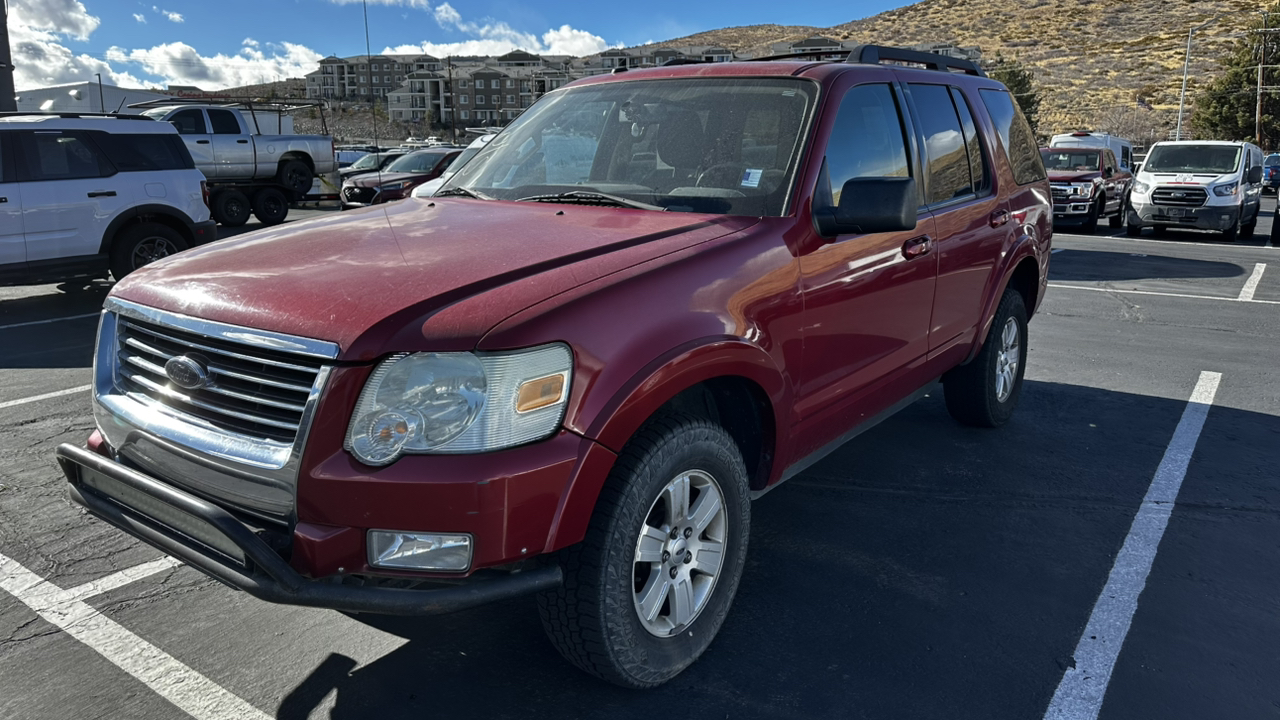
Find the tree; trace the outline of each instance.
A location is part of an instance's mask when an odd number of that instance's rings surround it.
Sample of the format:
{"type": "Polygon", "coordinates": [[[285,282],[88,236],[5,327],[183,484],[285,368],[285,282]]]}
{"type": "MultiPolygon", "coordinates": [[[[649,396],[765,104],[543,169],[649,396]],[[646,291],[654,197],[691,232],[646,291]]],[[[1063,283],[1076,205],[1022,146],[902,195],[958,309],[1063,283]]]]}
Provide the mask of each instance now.
{"type": "Polygon", "coordinates": [[[997,53],[995,60],[987,69],[988,76],[1003,83],[1013,95],[1034,132],[1038,129],[1038,115],[1041,103],[1040,92],[1036,85],[1034,75],[1027,67],[1017,60],[1007,60],[997,53]]]}
{"type": "Polygon", "coordinates": [[[1280,62],[1280,10],[1280,2],[1275,2],[1268,10],[1269,18],[1260,14],[1249,22],[1244,35],[1236,40],[1230,51],[1220,62],[1220,72],[1196,97],[1190,124],[1198,137],[1209,139],[1236,140],[1252,139],[1264,147],[1273,146],[1280,140],[1280,95],[1264,88],[1280,85],[1275,68],[1269,68],[1264,76],[1261,121],[1261,138],[1257,132],[1258,65],[1263,64],[1274,65],[1280,62]]]}

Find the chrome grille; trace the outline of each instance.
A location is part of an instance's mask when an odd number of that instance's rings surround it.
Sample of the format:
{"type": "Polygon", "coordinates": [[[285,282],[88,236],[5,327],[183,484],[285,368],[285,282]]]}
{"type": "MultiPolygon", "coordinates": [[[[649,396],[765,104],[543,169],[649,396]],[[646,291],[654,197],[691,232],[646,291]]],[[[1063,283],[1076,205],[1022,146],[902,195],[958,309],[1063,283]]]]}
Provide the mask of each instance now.
{"type": "Polygon", "coordinates": [[[320,372],[322,363],[319,359],[207,337],[166,326],[156,325],[130,317],[119,317],[117,331],[116,385],[124,392],[141,395],[182,414],[193,422],[227,432],[291,444],[299,433],[309,396],[320,372]],[[164,367],[168,360],[181,355],[195,358],[208,370],[209,384],[194,390],[184,390],[171,383],[164,367]]]}
{"type": "Polygon", "coordinates": [[[1051,192],[1052,200],[1056,203],[1064,203],[1071,194],[1072,190],[1070,184],[1051,183],[1051,192]]]}
{"type": "Polygon", "coordinates": [[[1199,207],[1204,205],[1208,198],[1208,192],[1202,187],[1157,186],[1152,193],[1152,204],[1177,207],[1199,207]]]}

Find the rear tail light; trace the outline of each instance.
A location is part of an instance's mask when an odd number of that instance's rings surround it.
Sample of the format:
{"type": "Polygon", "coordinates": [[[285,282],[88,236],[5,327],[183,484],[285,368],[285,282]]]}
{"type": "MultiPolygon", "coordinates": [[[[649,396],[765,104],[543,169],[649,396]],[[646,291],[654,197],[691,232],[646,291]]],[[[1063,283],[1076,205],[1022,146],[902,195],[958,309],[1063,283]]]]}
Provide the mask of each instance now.
{"type": "Polygon", "coordinates": [[[211,209],[210,202],[210,194],[207,183],[203,179],[200,183],[202,197],[203,201],[207,208],[211,209]]]}

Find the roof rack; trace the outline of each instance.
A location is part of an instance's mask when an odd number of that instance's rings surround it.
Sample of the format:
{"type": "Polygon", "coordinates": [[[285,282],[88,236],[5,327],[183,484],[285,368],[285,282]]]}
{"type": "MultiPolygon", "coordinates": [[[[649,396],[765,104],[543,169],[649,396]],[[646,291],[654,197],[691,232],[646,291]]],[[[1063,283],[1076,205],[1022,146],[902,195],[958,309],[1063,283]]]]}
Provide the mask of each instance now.
{"type": "MultiPolygon", "coordinates": [[[[973,61],[933,53],[893,47],[872,45],[859,45],[849,52],[845,62],[853,64],[879,64],[883,61],[924,65],[927,69],[948,72],[957,72],[986,78],[985,72],[973,61]]],[[[812,58],[820,60],[843,54],[843,51],[833,51],[829,49],[812,50],[747,59],[747,61],[772,61],[790,59],[812,58]]]]}
{"type": "Polygon", "coordinates": [[[0,111],[0,117],[21,117],[25,116],[50,117],[57,117],[67,119],[72,119],[84,117],[111,117],[120,119],[152,121],[152,118],[140,115],[109,113],[81,112],[58,112],[36,111],[0,111]]]}
{"type": "Polygon", "coordinates": [[[275,113],[279,116],[303,109],[319,109],[323,135],[328,135],[327,120],[324,113],[325,104],[324,100],[294,99],[290,98],[268,99],[245,97],[217,96],[191,97],[163,98],[129,104],[128,107],[142,109],[168,107],[180,105],[208,105],[249,110],[254,124],[254,130],[260,134],[257,118],[258,111],[275,113]]]}
{"type": "Polygon", "coordinates": [[[673,57],[662,63],[661,67],[695,64],[705,64],[711,62],[702,58],[680,57],[673,57]]]}

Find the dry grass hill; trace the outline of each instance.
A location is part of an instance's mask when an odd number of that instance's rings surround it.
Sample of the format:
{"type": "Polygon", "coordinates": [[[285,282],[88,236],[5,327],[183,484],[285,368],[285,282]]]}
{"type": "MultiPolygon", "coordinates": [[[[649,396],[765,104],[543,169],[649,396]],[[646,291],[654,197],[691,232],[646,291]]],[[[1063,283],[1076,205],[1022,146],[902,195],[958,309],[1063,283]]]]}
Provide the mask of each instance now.
{"type": "Polygon", "coordinates": [[[1215,70],[1217,59],[1252,16],[1247,12],[1262,6],[1258,0],[1024,0],[1008,3],[985,0],[925,0],[909,6],[829,28],[764,25],[715,30],[660,43],[669,47],[701,42],[720,45],[736,50],[768,55],[771,42],[796,40],[815,34],[845,40],[890,45],[943,42],[980,47],[988,61],[998,54],[1021,61],[1031,68],[1044,92],[1039,131],[1049,133],[1085,128],[1115,130],[1138,136],[1172,127],[1176,119],[1187,30],[1221,12],[1231,13],[1197,34],[1192,52],[1189,104],[1198,82],[1215,70]],[[1155,109],[1140,109],[1135,102],[1139,96],[1155,109]]]}

